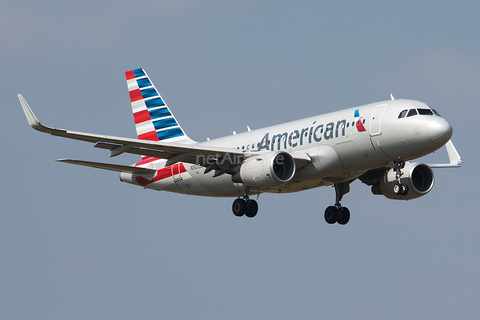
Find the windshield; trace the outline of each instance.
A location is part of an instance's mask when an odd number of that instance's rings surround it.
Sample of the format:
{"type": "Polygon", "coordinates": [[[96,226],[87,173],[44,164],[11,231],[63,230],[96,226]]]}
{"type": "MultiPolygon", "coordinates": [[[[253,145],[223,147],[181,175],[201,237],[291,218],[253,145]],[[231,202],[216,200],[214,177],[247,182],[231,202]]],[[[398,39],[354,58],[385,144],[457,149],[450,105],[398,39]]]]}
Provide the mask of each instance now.
{"type": "Polygon", "coordinates": [[[439,113],[434,109],[423,108],[419,108],[417,109],[413,108],[413,109],[406,110],[402,110],[399,115],[398,117],[399,119],[402,118],[414,116],[419,115],[435,115],[441,117],[439,113]]]}

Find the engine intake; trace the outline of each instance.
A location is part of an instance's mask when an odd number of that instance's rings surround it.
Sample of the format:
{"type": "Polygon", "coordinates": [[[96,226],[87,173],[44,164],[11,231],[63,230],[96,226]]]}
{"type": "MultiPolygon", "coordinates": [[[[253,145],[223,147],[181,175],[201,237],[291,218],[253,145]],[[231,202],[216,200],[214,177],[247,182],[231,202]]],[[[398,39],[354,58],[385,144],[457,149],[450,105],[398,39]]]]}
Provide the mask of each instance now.
{"type": "Polygon", "coordinates": [[[269,188],[281,186],[291,180],[295,173],[296,168],[293,157],[288,153],[284,151],[276,151],[253,157],[246,159],[241,166],[239,171],[234,175],[232,177],[233,182],[242,183],[248,187],[261,188],[269,188]]]}
{"type": "Polygon", "coordinates": [[[372,192],[377,195],[383,195],[389,199],[402,200],[408,200],[418,198],[427,194],[433,188],[434,182],[434,175],[432,169],[427,165],[407,162],[402,170],[403,174],[400,181],[408,187],[408,191],[406,195],[398,195],[394,193],[394,186],[398,183],[393,169],[389,169],[382,177],[379,182],[372,186],[372,192]]]}

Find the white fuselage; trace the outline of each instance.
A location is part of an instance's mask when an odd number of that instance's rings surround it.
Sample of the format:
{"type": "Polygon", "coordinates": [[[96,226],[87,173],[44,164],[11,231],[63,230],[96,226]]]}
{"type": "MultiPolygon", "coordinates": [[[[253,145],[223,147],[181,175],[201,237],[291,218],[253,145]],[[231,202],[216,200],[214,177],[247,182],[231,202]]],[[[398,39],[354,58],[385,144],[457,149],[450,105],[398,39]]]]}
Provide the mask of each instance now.
{"type": "MultiPolygon", "coordinates": [[[[317,116],[198,143],[197,146],[226,147],[247,153],[283,150],[293,155],[310,159],[312,161],[298,162],[295,175],[288,183],[274,188],[250,189],[251,194],[263,192],[295,192],[308,189],[352,180],[369,170],[387,166],[393,161],[407,161],[426,155],[443,146],[451,137],[452,129],[446,120],[437,115],[417,115],[399,118],[399,114],[404,110],[417,109],[430,109],[425,103],[412,100],[389,100],[317,116]]],[[[178,163],[165,168],[166,160],[151,158],[136,165],[158,170],[155,174],[146,175],[121,172],[120,177],[122,181],[153,189],[193,195],[225,197],[242,196],[242,185],[232,181],[231,175],[225,174],[215,177],[213,172],[204,173],[205,167],[188,163],[178,163]]]]}

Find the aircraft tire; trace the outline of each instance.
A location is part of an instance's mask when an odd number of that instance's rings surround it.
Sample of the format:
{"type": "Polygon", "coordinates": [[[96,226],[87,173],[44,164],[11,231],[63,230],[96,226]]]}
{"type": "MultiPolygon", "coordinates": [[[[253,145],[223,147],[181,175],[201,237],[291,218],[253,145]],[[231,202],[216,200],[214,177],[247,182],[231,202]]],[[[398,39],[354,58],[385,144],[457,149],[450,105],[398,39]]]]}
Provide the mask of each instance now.
{"type": "Polygon", "coordinates": [[[348,223],[350,218],[350,213],[349,209],[345,207],[341,207],[339,210],[339,218],[337,219],[337,223],[341,225],[344,225],[348,223]]]}
{"type": "Polygon", "coordinates": [[[246,213],[247,209],[247,203],[243,199],[237,198],[233,203],[232,208],[233,214],[238,217],[240,217],[244,215],[246,213]]]}
{"type": "Polygon", "coordinates": [[[325,220],[328,224],[332,224],[336,223],[339,216],[339,210],[334,206],[330,206],[326,208],[324,216],[325,220]]]}
{"type": "Polygon", "coordinates": [[[393,190],[394,194],[399,195],[406,195],[408,193],[408,189],[407,185],[403,184],[396,184],[395,186],[394,184],[393,190]]]}
{"type": "Polygon", "coordinates": [[[402,189],[400,184],[397,184],[393,186],[393,190],[394,194],[399,195],[401,194],[401,191],[402,189]]]}
{"type": "Polygon", "coordinates": [[[247,208],[247,209],[245,213],[245,216],[251,218],[255,217],[258,211],[258,203],[254,200],[249,200],[246,202],[247,208]]]}

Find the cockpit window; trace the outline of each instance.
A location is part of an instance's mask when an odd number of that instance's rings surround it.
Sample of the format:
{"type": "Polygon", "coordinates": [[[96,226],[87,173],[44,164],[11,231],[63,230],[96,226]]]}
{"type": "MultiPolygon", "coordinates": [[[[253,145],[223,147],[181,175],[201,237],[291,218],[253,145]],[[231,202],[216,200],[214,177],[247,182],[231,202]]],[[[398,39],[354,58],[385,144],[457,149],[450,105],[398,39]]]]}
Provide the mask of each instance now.
{"type": "Polygon", "coordinates": [[[411,117],[412,116],[417,115],[417,110],[415,109],[410,109],[407,115],[407,117],[411,117]]]}
{"type": "Polygon", "coordinates": [[[398,118],[411,117],[411,116],[420,115],[435,115],[440,117],[440,115],[436,110],[432,109],[422,108],[417,108],[419,109],[402,110],[399,115],[398,118]]]}
{"type": "Polygon", "coordinates": [[[419,109],[421,108],[417,109],[419,114],[422,115],[433,115],[433,114],[432,110],[428,109],[419,109]]]}
{"type": "Polygon", "coordinates": [[[406,115],[408,111],[409,110],[405,110],[401,111],[401,112],[398,117],[399,118],[404,118],[406,115]]]}

